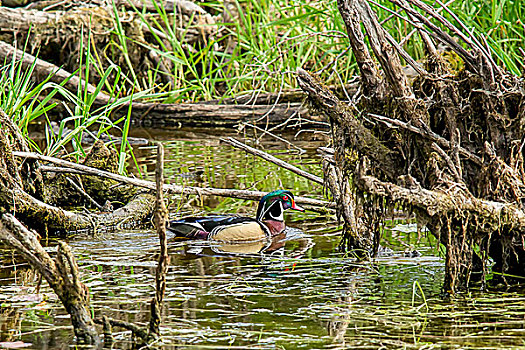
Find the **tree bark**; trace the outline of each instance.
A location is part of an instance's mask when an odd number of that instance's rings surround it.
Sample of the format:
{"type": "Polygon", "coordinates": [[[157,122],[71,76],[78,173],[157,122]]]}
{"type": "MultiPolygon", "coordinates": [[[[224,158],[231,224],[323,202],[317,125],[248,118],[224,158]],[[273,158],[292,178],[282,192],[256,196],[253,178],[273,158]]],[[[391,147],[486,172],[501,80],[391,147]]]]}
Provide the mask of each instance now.
{"type": "Polygon", "coordinates": [[[504,274],[525,275],[525,180],[523,129],[525,92],[525,81],[504,72],[495,62],[488,52],[444,4],[444,9],[460,26],[455,26],[437,11],[419,0],[388,0],[408,13],[407,17],[371,0],[338,0],[338,6],[348,31],[350,42],[360,70],[363,96],[354,96],[355,105],[347,106],[305,71],[298,69],[298,82],[315,106],[330,118],[335,156],[326,158],[325,175],[335,199],[342,198],[346,184],[353,184],[346,200],[337,199],[338,209],[345,221],[345,233],[350,248],[367,250],[373,253],[370,241],[379,234],[360,229],[358,218],[368,222],[377,212],[383,221],[385,209],[403,209],[417,214],[418,218],[446,248],[445,291],[451,293],[468,286],[472,272],[478,268],[487,276],[490,256],[495,262],[494,271],[504,274]],[[415,64],[380,25],[370,7],[369,2],[414,26],[422,35],[430,56],[413,84],[405,77],[398,55],[415,64]],[[452,71],[435,50],[431,37],[447,45],[464,60],[467,69],[457,72],[452,71]],[[368,37],[369,51],[361,25],[368,37]],[[376,57],[379,67],[375,66],[371,53],[376,57]],[[452,35],[464,43],[456,42],[452,35]]]}

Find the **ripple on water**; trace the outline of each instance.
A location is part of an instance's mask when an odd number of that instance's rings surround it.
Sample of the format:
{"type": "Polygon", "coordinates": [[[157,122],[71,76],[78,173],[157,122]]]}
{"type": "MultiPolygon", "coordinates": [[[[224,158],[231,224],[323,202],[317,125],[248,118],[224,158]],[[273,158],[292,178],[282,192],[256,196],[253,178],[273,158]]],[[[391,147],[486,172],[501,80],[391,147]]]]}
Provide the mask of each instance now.
{"type": "MultiPolygon", "coordinates": [[[[519,291],[472,292],[446,301],[440,297],[444,268],[443,261],[437,254],[435,241],[427,239],[424,232],[419,240],[416,225],[395,222],[393,230],[385,230],[382,242],[386,248],[379,257],[370,262],[359,262],[338,252],[339,239],[334,218],[309,213],[286,216],[291,227],[284,238],[273,247],[233,249],[211,243],[170,240],[169,251],[171,262],[168,274],[162,331],[167,349],[187,347],[285,349],[346,348],[372,349],[383,348],[515,348],[523,346],[525,307],[524,293],[519,291]],[[416,249],[420,256],[412,254],[416,249]]],[[[154,231],[147,229],[71,237],[70,242],[80,262],[83,279],[90,288],[94,313],[144,325],[148,320],[157,256],[158,239],[154,231]]],[[[237,150],[219,144],[217,136],[191,131],[201,139],[190,139],[188,130],[164,132],[159,138],[166,138],[166,175],[170,182],[185,185],[199,185],[223,188],[251,188],[255,182],[258,189],[289,188],[296,193],[322,198],[322,188],[237,150]]],[[[68,349],[73,340],[68,318],[47,286],[43,285],[38,295],[35,289],[37,279],[21,265],[14,270],[11,252],[1,251],[2,265],[0,284],[1,323],[0,339],[21,339],[37,348],[68,349]]],[[[255,215],[255,203],[214,197],[200,199],[174,197],[169,209],[174,217],[211,212],[223,212],[255,215]]],[[[290,152],[278,156],[319,175],[319,162],[314,147],[325,144],[308,141],[298,144],[309,151],[299,157],[290,152]]],[[[149,149],[137,151],[139,160],[150,174],[154,168],[154,153],[149,149]]],[[[128,332],[115,333],[115,348],[131,348],[128,332]]],[[[263,141],[262,145],[271,152],[282,150],[280,145],[263,141]]]]}

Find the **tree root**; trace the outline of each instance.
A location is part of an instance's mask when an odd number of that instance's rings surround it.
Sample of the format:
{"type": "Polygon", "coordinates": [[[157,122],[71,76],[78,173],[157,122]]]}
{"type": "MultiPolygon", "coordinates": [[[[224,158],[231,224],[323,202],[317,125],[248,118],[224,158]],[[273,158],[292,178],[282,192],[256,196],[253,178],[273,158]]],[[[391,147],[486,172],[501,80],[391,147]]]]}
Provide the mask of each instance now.
{"type": "Polygon", "coordinates": [[[523,126],[525,115],[525,82],[508,74],[498,67],[488,51],[444,4],[437,2],[460,26],[455,26],[437,11],[419,0],[389,0],[407,13],[408,18],[371,0],[338,0],[338,7],[345,23],[361,75],[362,95],[352,96],[357,105],[347,106],[304,70],[298,70],[297,77],[300,86],[308,95],[310,102],[330,118],[335,156],[325,157],[325,178],[345,222],[344,236],[348,248],[374,252],[371,241],[378,237],[379,225],[374,233],[364,229],[361,223],[370,223],[375,215],[382,222],[387,209],[402,209],[416,213],[418,219],[446,248],[446,269],[444,290],[451,293],[468,286],[473,269],[480,269],[483,276],[487,275],[490,256],[495,262],[493,271],[523,276],[525,272],[525,184],[523,126]],[[411,84],[405,75],[399,56],[414,66],[415,64],[379,24],[368,3],[374,4],[414,26],[421,35],[429,56],[423,69],[415,68],[419,75],[411,84]],[[437,51],[434,39],[445,44],[462,58],[466,68],[458,72],[453,72],[437,51]],[[368,37],[369,51],[361,25],[368,37]],[[464,46],[456,41],[453,36],[464,42],[464,46]],[[351,183],[353,189],[345,190],[351,183]]]}

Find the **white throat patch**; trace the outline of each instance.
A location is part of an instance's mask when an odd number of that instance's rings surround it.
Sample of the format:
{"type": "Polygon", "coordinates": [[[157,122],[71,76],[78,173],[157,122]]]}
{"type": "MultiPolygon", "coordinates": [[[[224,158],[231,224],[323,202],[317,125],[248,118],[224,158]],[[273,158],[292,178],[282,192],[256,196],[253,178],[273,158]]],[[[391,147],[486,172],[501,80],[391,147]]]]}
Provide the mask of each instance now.
{"type": "Polygon", "coordinates": [[[284,212],[281,201],[278,201],[277,204],[273,204],[270,206],[268,214],[273,220],[280,221],[284,221],[284,212]],[[272,207],[276,205],[280,206],[279,207],[279,213],[278,215],[274,215],[274,214],[278,214],[273,212],[272,207]]]}

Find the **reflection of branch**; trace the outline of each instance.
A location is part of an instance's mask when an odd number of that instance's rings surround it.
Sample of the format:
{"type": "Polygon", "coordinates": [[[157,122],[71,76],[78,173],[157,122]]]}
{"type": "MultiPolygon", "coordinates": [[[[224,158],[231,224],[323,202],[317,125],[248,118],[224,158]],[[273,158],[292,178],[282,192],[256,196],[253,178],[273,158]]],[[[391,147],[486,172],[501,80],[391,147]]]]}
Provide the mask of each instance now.
{"type": "MultiPolygon", "coordinates": [[[[146,329],[143,328],[132,323],[126,322],[127,321],[118,320],[110,318],[106,318],[107,321],[106,324],[108,323],[112,326],[120,327],[126,329],[130,331],[136,336],[142,339],[146,339],[148,334],[146,329]]],[[[105,324],[104,319],[94,319],[95,323],[103,325],[105,324]]]]}

